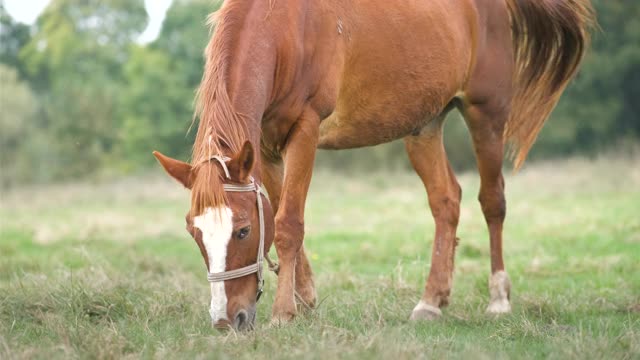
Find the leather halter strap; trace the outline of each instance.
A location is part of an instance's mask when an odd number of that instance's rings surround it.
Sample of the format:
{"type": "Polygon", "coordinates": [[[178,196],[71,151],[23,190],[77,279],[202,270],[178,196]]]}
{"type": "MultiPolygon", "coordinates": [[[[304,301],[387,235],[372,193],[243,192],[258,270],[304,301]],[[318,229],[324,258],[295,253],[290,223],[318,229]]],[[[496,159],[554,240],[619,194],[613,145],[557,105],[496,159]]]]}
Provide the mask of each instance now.
{"type": "MultiPolygon", "coordinates": [[[[210,283],[225,281],[247,276],[257,272],[258,282],[257,301],[262,295],[264,283],[263,268],[263,264],[265,256],[264,252],[265,232],[265,223],[262,196],[267,196],[251,176],[249,184],[223,184],[223,189],[227,192],[255,192],[259,219],[259,245],[256,263],[237,269],[215,273],[208,273],[207,278],[210,283]]],[[[211,157],[208,161],[215,160],[220,164],[224,171],[226,178],[230,179],[230,174],[225,162],[231,159],[230,158],[217,155],[211,157]]]]}

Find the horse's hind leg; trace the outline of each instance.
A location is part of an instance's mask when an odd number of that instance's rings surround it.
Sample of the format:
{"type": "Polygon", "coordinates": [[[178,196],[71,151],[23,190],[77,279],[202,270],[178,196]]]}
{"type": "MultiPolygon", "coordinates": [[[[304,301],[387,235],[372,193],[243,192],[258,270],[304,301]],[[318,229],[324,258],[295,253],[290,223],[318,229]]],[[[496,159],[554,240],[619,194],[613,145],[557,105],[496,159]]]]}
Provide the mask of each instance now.
{"type": "Polygon", "coordinates": [[[462,111],[471,133],[479,171],[481,179],[481,184],[478,198],[489,229],[491,256],[491,275],[489,279],[490,302],[486,312],[493,313],[503,313],[510,312],[511,308],[509,300],[511,283],[505,270],[502,253],[502,236],[503,224],[506,214],[506,203],[504,193],[504,180],[502,174],[502,167],[504,147],[503,136],[504,125],[508,116],[508,107],[500,104],[500,101],[490,101],[479,105],[468,105],[462,111]]]}
{"type": "Polygon", "coordinates": [[[405,138],[405,144],[411,163],[423,182],[427,191],[429,203],[435,222],[435,236],[432,250],[431,267],[423,296],[411,314],[411,320],[426,320],[436,318],[441,314],[440,307],[448,305],[448,299],[452,285],[452,281],[456,240],[456,230],[459,218],[459,210],[461,190],[447,159],[442,139],[442,128],[444,116],[433,121],[424,128],[419,135],[405,138]]]}

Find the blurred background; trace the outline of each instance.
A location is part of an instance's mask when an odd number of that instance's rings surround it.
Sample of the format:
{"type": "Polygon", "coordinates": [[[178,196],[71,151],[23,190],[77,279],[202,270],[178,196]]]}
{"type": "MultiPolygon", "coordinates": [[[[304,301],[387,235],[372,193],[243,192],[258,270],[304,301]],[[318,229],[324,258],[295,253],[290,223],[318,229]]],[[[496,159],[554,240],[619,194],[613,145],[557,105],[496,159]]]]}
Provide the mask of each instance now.
{"type": "MultiPolygon", "coordinates": [[[[156,164],[150,152],[156,149],[179,159],[188,160],[195,131],[188,132],[192,116],[194,91],[200,81],[203,65],[203,50],[210,34],[205,22],[206,15],[220,7],[220,2],[203,0],[0,0],[0,184],[5,189],[21,184],[55,182],[81,178],[96,179],[145,172],[156,164]]],[[[577,78],[568,89],[532,151],[530,161],[581,154],[589,156],[612,150],[636,149],[640,132],[640,0],[593,0],[601,30],[594,34],[593,45],[577,78]]],[[[317,166],[321,168],[367,171],[388,167],[409,168],[402,141],[370,149],[321,153],[317,166]]],[[[446,143],[451,161],[460,170],[475,167],[474,160],[464,123],[456,113],[447,122],[446,143]]]]}
{"type": "Polygon", "coordinates": [[[601,24],[581,70],[543,130],[523,171],[514,176],[506,171],[508,214],[504,229],[504,254],[513,284],[514,314],[496,322],[485,317],[490,256],[487,228],[477,198],[480,182],[465,125],[458,114],[451,113],[445,133],[448,155],[457,170],[462,192],[453,300],[443,321],[415,325],[406,321],[422,290],[429,268],[434,226],[421,180],[411,172],[402,141],[367,149],[319,153],[305,212],[305,250],[314,268],[320,301],[317,309],[293,326],[272,331],[268,326],[276,285],[275,274],[267,274],[266,295],[258,306],[258,332],[245,336],[231,332],[226,336],[212,332],[207,307],[211,294],[205,279],[205,263],[183,223],[191,198],[155,164],[152,149],[188,161],[195,131],[188,132],[192,117],[194,95],[202,74],[204,49],[210,34],[204,19],[221,5],[213,0],[0,0],[0,359],[230,358],[253,359],[269,355],[288,358],[426,358],[569,358],[637,359],[640,352],[640,208],[640,0],[593,0],[601,24]]]}

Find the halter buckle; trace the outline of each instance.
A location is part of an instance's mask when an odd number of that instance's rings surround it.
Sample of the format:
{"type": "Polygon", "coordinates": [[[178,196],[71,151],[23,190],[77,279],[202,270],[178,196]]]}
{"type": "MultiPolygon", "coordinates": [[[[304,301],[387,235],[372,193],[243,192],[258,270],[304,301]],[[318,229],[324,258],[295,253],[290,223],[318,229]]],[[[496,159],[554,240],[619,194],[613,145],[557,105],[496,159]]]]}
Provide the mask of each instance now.
{"type": "Polygon", "coordinates": [[[259,301],[263,293],[264,281],[264,279],[260,279],[259,282],[256,298],[256,303],[259,301]]]}

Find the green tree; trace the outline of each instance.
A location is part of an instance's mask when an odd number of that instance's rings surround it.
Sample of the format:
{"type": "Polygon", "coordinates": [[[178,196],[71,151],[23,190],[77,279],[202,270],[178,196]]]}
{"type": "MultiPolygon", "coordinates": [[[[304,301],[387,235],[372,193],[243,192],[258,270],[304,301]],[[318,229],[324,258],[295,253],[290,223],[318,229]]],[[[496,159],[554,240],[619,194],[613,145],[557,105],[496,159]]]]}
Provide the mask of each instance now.
{"type": "Polygon", "coordinates": [[[0,186],[5,188],[18,182],[27,181],[32,182],[41,175],[43,169],[40,167],[42,154],[46,153],[47,144],[42,132],[34,121],[37,107],[37,100],[27,84],[19,79],[17,70],[4,64],[0,64],[0,118],[0,168],[0,186]]]}
{"type": "Polygon", "coordinates": [[[204,65],[203,51],[209,39],[209,30],[205,23],[208,14],[216,10],[221,5],[208,0],[176,0],[168,11],[159,38],[147,47],[135,47],[131,58],[124,68],[127,87],[122,94],[122,110],[121,117],[124,121],[119,133],[119,149],[116,156],[127,159],[126,164],[127,168],[140,165],[152,165],[156,162],[150,154],[151,150],[156,149],[186,160],[189,155],[194,136],[194,131],[187,133],[192,120],[194,95],[201,78],[204,65]]]}
{"type": "Polygon", "coordinates": [[[600,28],[594,32],[592,46],[588,53],[578,76],[570,86],[560,102],[550,121],[544,128],[532,153],[533,156],[555,156],[578,152],[594,152],[612,146],[622,137],[640,139],[640,106],[637,97],[640,92],[640,18],[640,1],[606,0],[593,0],[600,28]]]}
{"type": "Polygon", "coordinates": [[[5,8],[3,3],[0,2],[0,62],[17,69],[22,76],[25,69],[22,68],[22,64],[19,60],[19,52],[30,39],[30,31],[29,26],[15,22],[8,13],[5,8]]]}
{"type": "Polygon", "coordinates": [[[105,156],[113,147],[119,125],[116,115],[118,104],[118,94],[124,86],[122,69],[128,58],[130,46],[146,25],[146,13],[142,0],[54,0],[38,19],[31,40],[21,51],[20,56],[32,83],[42,101],[45,125],[53,140],[52,152],[56,154],[53,168],[55,177],[68,177],[80,175],[102,167],[105,156]]]}
{"type": "Polygon", "coordinates": [[[128,169],[138,165],[152,165],[155,161],[151,155],[152,150],[157,149],[187,159],[192,141],[186,137],[190,123],[192,111],[193,88],[186,80],[184,74],[176,71],[170,58],[160,50],[143,47],[135,47],[124,71],[127,87],[121,94],[121,104],[123,110],[120,114],[123,122],[118,134],[119,151],[115,154],[128,169]]]}
{"type": "Polygon", "coordinates": [[[203,53],[209,39],[209,29],[206,23],[207,15],[219,9],[223,1],[201,0],[175,0],[168,12],[159,37],[151,46],[166,53],[170,58],[176,70],[184,76],[190,86],[195,88],[201,80],[204,63],[203,53]]]}

